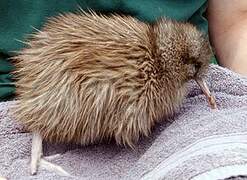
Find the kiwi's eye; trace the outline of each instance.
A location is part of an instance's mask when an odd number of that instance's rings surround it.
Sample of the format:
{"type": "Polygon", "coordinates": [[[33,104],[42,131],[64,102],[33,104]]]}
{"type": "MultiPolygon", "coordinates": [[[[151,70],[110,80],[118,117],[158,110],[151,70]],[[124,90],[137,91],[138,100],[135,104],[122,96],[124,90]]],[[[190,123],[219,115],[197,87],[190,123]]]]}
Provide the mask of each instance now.
{"type": "Polygon", "coordinates": [[[193,57],[191,57],[186,60],[185,61],[186,64],[190,64],[194,65],[195,69],[198,70],[200,69],[202,64],[200,63],[202,62],[198,62],[197,58],[193,57]]]}
{"type": "Polygon", "coordinates": [[[194,64],[196,62],[196,58],[194,57],[189,57],[189,55],[187,54],[182,58],[184,59],[182,59],[185,64],[194,64]]]}
{"type": "Polygon", "coordinates": [[[196,76],[200,69],[202,65],[202,64],[201,62],[197,62],[199,61],[195,58],[187,58],[189,59],[185,59],[184,62],[185,63],[187,68],[189,69],[187,69],[188,73],[188,76],[192,78],[196,76]]]}
{"type": "Polygon", "coordinates": [[[200,62],[196,62],[195,65],[195,67],[197,70],[201,68],[201,63],[200,62]]]}

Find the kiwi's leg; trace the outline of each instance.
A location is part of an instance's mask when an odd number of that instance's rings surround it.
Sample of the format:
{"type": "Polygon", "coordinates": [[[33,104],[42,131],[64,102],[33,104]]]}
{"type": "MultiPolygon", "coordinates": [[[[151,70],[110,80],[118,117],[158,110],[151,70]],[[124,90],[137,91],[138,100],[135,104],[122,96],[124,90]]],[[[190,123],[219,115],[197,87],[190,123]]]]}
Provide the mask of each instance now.
{"type": "Polygon", "coordinates": [[[30,165],[31,170],[31,174],[34,175],[37,173],[38,165],[39,165],[42,154],[42,139],[41,135],[37,132],[34,132],[33,135],[32,141],[31,158],[31,167],[30,165]]]}
{"type": "Polygon", "coordinates": [[[42,158],[43,151],[42,150],[42,139],[41,135],[37,132],[34,132],[33,135],[32,143],[31,158],[31,167],[30,165],[32,175],[35,175],[37,172],[38,167],[40,166],[49,171],[55,172],[56,173],[62,176],[72,176],[61,167],[52,163],[51,163],[46,160],[50,160],[55,158],[59,156],[59,154],[54,155],[47,157],[42,158]]]}

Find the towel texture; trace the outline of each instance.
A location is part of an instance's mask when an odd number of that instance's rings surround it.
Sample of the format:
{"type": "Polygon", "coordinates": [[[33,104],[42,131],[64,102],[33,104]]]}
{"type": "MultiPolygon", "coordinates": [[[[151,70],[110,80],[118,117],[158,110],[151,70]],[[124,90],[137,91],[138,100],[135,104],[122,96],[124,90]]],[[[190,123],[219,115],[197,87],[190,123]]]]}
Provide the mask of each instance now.
{"type": "Polygon", "coordinates": [[[49,161],[62,166],[67,171],[71,173],[74,177],[62,177],[41,167],[36,176],[29,176],[29,169],[31,142],[31,134],[23,131],[21,126],[8,116],[8,112],[10,105],[15,102],[0,102],[0,176],[13,180],[40,179],[131,179],[180,179],[222,179],[232,177],[244,178],[247,172],[247,78],[215,65],[212,65],[208,74],[207,81],[216,98],[219,110],[211,110],[206,101],[206,99],[197,85],[193,82],[188,83],[189,91],[180,110],[173,118],[156,125],[150,137],[141,139],[135,151],[125,148],[116,146],[114,142],[82,147],[71,145],[57,145],[44,143],[44,156],[60,153],[61,155],[49,161]]]}

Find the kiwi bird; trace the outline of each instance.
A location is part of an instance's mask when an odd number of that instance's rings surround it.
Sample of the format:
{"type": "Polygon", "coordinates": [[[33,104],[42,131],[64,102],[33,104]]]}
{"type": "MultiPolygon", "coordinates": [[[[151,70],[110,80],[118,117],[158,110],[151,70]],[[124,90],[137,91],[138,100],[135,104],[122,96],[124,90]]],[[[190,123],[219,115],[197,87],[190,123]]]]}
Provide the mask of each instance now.
{"type": "Polygon", "coordinates": [[[182,23],[162,18],[151,24],[145,23],[130,16],[110,15],[109,16],[97,14],[93,12],[69,13],[50,18],[44,26],[27,39],[25,48],[19,51],[14,58],[16,69],[14,73],[16,80],[16,92],[18,101],[13,109],[13,116],[29,131],[34,132],[33,141],[31,167],[32,174],[36,173],[42,152],[42,140],[58,143],[74,143],[84,145],[100,142],[105,139],[114,139],[117,144],[133,147],[138,140],[140,136],[148,136],[155,123],[173,114],[179,107],[186,93],[187,82],[192,79],[196,80],[208,98],[212,107],[216,107],[214,99],[210,93],[203,79],[208,69],[212,53],[207,37],[194,26],[188,23],[182,23]]]}

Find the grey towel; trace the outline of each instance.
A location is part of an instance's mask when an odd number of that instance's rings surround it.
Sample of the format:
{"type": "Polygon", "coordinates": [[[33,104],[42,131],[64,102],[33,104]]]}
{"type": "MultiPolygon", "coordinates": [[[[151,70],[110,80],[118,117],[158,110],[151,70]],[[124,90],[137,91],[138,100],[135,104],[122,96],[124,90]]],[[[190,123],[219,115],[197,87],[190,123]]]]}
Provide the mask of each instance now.
{"type": "Polygon", "coordinates": [[[221,67],[212,65],[208,74],[208,82],[210,89],[214,92],[219,110],[211,110],[208,105],[205,97],[197,85],[193,82],[189,83],[189,92],[179,112],[172,118],[167,121],[156,125],[150,138],[141,139],[134,152],[130,149],[116,146],[113,142],[83,147],[72,145],[64,145],[44,144],[44,156],[60,153],[60,155],[49,162],[60,165],[74,176],[72,177],[63,177],[40,167],[37,176],[29,176],[29,170],[31,139],[31,134],[22,130],[21,126],[8,116],[8,108],[12,102],[6,102],[0,103],[0,176],[13,180],[30,179],[130,179],[217,179],[221,179],[233,177],[244,177],[247,173],[247,78],[239,75],[221,67]]]}

